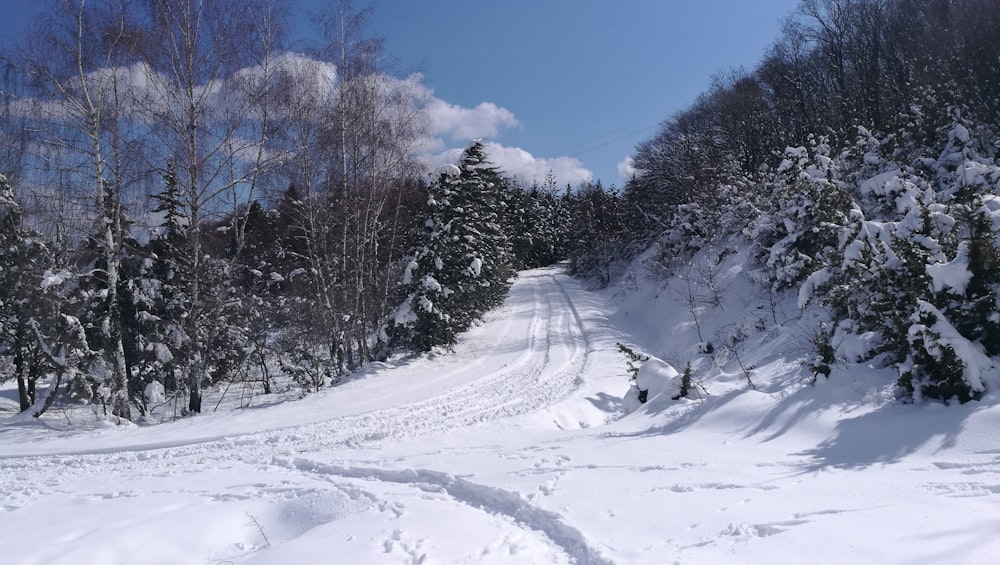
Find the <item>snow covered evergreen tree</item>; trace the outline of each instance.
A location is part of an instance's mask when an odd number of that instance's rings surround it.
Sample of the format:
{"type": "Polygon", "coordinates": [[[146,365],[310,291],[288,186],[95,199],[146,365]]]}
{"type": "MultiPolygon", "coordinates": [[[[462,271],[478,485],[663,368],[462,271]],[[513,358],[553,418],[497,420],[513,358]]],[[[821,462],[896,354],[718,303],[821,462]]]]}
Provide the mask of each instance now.
{"type": "MultiPolygon", "coordinates": [[[[71,284],[65,284],[72,276],[67,270],[55,268],[53,249],[45,243],[40,234],[24,227],[24,211],[16,200],[11,186],[6,177],[0,174],[0,368],[6,365],[12,372],[2,375],[1,381],[12,375],[18,386],[19,407],[22,412],[36,407],[35,416],[40,415],[55,398],[55,393],[67,375],[72,375],[78,361],[85,355],[86,341],[80,338],[83,329],[76,318],[63,312],[72,312],[75,306],[71,284]],[[39,385],[51,374],[58,376],[46,394],[39,392],[39,385]]],[[[89,400],[92,391],[82,394],[89,400]]]]}
{"type": "Polygon", "coordinates": [[[535,184],[526,190],[508,186],[505,232],[509,234],[513,254],[518,268],[534,268],[550,265],[564,258],[566,253],[566,238],[569,227],[562,201],[554,193],[554,180],[543,187],[535,184]]]}
{"type": "Polygon", "coordinates": [[[31,270],[26,263],[32,260],[32,254],[26,254],[27,239],[22,226],[23,211],[14,197],[12,187],[5,176],[0,175],[0,367],[4,368],[1,381],[11,376],[17,379],[20,411],[28,410],[35,401],[35,387],[39,374],[31,346],[34,341],[28,322],[29,311],[27,301],[31,284],[28,279],[31,270]]]}
{"type": "Polygon", "coordinates": [[[459,163],[443,167],[436,181],[430,187],[427,203],[426,238],[424,244],[416,250],[406,268],[402,282],[408,298],[396,311],[391,331],[397,340],[421,350],[454,343],[456,336],[502,302],[514,274],[510,241],[503,231],[500,202],[507,180],[487,162],[483,144],[477,140],[465,150],[459,163]]]}
{"type": "Polygon", "coordinates": [[[173,163],[169,163],[164,175],[164,189],[154,197],[158,204],[152,211],[162,216],[160,226],[143,251],[143,256],[132,281],[133,310],[135,331],[134,346],[136,381],[144,387],[155,380],[163,385],[166,392],[178,392],[186,383],[190,358],[189,344],[191,340],[185,321],[190,304],[186,288],[188,267],[185,236],[187,220],[180,199],[173,163]]]}
{"type": "Polygon", "coordinates": [[[595,279],[603,287],[610,283],[616,267],[621,265],[634,254],[636,247],[631,244],[629,232],[622,197],[613,187],[607,189],[599,181],[582,186],[577,193],[568,198],[571,209],[567,242],[571,274],[595,279]]]}
{"type": "Polygon", "coordinates": [[[849,220],[843,224],[837,245],[803,283],[799,295],[803,305],[815,297],[831,308],[836,328],[830,337],[839,340],[860,336],[872,348],[857,361],[881,358],[898,369],[898,386],[904,398],[969,401],[984,393],[986,377],[998,369],[991,357],[998,354],[999,325],[995,313],[1000,282],[1000,248],[996,218],[1000,171],[992,160],[970,146],[972,128],[958,120],[938,134],[947,141],[935,157],[910,158],[895,151],[885,158],[882,149],[890,144],[871,138],[843,151],[830,175],[832,181],[854,185],[849,220]]]}
{"type": "Polygon", "coordinates": [[[0,357],[0,362],[10,354],[12,339],[17,322],[17,294],[19,263],[19,248],[21,244],[21,211],[6,176],[0,175],[0,357]]]}

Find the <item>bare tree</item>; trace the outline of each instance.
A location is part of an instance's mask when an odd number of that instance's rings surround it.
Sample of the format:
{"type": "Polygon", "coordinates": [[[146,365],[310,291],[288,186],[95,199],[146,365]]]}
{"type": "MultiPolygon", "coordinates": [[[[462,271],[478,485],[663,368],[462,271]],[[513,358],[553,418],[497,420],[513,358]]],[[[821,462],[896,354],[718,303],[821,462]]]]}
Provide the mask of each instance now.
{"type": "Polygon", "coordinates": [[[400,208],[405,204],[404,194],[421,167],[411,160],[412,150],[424,127],[423,94],[416,79],[395,79],[388,74],[382,65],[382,41],[364,36],[364,27],[372,8],[357,11],[346,1],[314,19],[323,35],[323,44],[315,52],[313,61],[295,63],[297,98],[287,102],[299,110],[289,117],[285,141],[294,186],[304,194],[301,229],[315,292],[314,333],[323,336],[334,373],[339,374],[372,360],[371,344],[377,327],[391,306],[388,296],[397,279],[394,262],[399,259],[400,208]]]}
{"type": "Polygon", "coordinates": [[[38,115],[38,149],[43,153],[35,155],[36,163],[43,163],[47,157],[56,156],[62,181],[58,186],[71,198],[79,198],[96,228],[94,242],[98,252],[96,260],[83,275],[102,290],[97,297],[99,314],[97,347],[104,367],[91,372],[106,373],[112,415],[130,419],[127,371],[122,339],[123,330],[119,306],[123,233],[123,199],[135,180],[126,155],[130,145],[129,106],[130,87],[127,66],[130,62],[136,27],[127,2],[116,0],[62,0],[47,22],[38,28],[28,49],[29,57],[25,67],[43,114],[38,115]]]}
{"type": "Polygon", "coordinates": [[[176,162],[176,179],[186,224],[185,243],[187,315],[185,319],[188,364],[186,379],[190,394],[189,411],[200,412],[202,384],[212,361],[209,343],[210,293],[206,290],[208,267],[206,221],[235,213],[226,203],[246,202],[257,189],[266,154],[262,146],[268,130],[269,112],[261,109],[270,77],[271,50],[277,46],[280,15],[265,0],[234,3],[221,0],[145,0],[148,22],[147,39],[141,50],[150,91],[146,103],[161,150],[152,165],[176,162]],[[251,78],[241,77],[240,73],[257,73],[251,78]]]}

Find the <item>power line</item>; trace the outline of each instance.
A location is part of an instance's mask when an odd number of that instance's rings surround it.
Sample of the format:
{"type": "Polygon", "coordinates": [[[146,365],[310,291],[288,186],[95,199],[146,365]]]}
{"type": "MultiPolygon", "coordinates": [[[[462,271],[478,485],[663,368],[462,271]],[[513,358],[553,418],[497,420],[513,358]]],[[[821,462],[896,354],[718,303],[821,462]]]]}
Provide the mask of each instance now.
{"type": "Polygon", "coordinates": [[[659,126],[656,125],[651,126],[647,126],[625,133],[621,135],[593,145],[588,146],[568,155],[571,157],[575,157],[592,151],[611,144],[615,142],[652,129],[659,126]]]}
{"type": "Polygon", "coordinates": [[[670,112],[667,111],[661,111],[636,120],[623,126],[578,143],[555,153],[558,155],[563,155],[576,156],[607,145],[614,142],[656,127],[659,125],[659,121],[653,125],[644,125],[640,128],[634,129],[636,125],[646,124],[655,118],[663,117],[670,112]],[[630,130],[625,133],[620,133],[626,130],[630,130]],[[611,135],[616,137],[608,139],[611,135]]]}

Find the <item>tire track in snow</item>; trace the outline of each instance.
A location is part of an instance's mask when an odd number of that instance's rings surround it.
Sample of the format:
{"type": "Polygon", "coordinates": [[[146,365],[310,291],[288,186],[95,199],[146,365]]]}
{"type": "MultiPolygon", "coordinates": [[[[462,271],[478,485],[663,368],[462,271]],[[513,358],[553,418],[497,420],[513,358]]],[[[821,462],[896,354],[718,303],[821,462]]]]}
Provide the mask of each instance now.
{"type": "Polygon", "coordinates": [[[477,483],[442,472],[423,469],[392,470],[375,468],[345,467],[323,463],[303,458],[290,460],[276,459],[273,464],[309,474],[375,481],[405,485],[428,493],[442,493],[459,503],[493,514],[506,516],[528,529],[542,534],[568,555],[571,560],[580,565],[612,565],[613,561],[606,558],[595,548],[589,545],[585,537],[579,530],[565,523],[562,516],[557,513],[534,506],[517,493],[477,483]]]}
{"type": "Polygon", "coordinates": [[[521,276],[531,287],[531,320],[524,350],[512,361],[498,370],[431,398],[351,417],[337,419],[318,424],[334,436],[341,435],[340,443],[352,443],[391,438],[396,439],[420,433],[443,431],[525,414],[545,407],[559,401],[571,393],[587,360],[588,344],[582,323],[565,288],[554,276],[537,271],[530,271],[521,276]]]}

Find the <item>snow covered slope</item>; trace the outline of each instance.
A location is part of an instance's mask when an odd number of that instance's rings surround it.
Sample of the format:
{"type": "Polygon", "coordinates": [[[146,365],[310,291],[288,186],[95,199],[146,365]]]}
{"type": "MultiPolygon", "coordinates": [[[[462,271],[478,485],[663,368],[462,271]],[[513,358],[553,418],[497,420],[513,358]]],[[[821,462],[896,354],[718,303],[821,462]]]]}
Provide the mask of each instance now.
{"type": "Polygon", "coordinates": [[[695,299],[682,279],[661,287],[646,282],[630,293],[590,292],[557,268],[522,272],[504,307],[462,338],[453,354],[435,354],[372,368],[350,381],[299,401],[201,415],[169,424],[70,431],[52,421],[45,427],[17,416],[0,424],[0,562],[16,564],[561,563],[990,563],[1000,555],[1000,414],[996,395],[962,406],[902,406],[890,400],[891,374],[867,367],[840,367],[813,388],[800,364],[805,327],[792,305],[762,298],[738,253],[715,266],[721,300],[695,299]],[[690,361],[702,398],[671,400],[665,393],[626,413],[627,372],[616,341],[638,347],[682,369],[690,361]]]}

